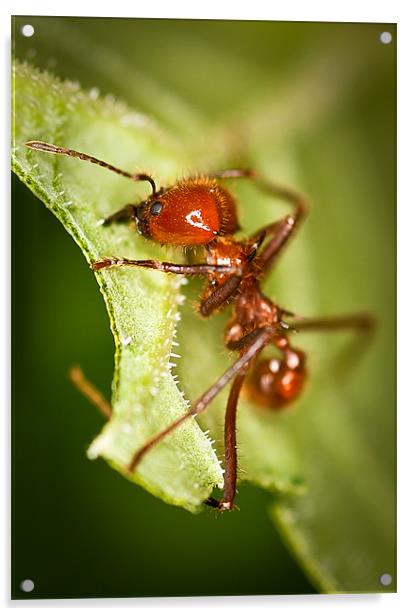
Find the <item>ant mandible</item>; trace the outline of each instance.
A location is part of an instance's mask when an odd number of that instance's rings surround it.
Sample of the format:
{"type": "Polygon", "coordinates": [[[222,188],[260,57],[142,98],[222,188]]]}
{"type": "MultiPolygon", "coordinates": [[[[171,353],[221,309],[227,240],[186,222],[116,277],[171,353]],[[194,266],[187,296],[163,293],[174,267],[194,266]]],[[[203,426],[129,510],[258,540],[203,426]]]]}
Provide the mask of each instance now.
{"type": "Polygon", "coordinates": [[[180,180],[172,186],[157,189],[154,179],[146,173],[128,173],[94,157],[74,150],[37,141],[26,142],[29,148],[89,161],[135,181],[144,181],[150,184],[152,191],[148,198],[137,204],[128,204],[104,220],[104,224],[133,220],[139,234],[160,244],[179,246],[186,248],[204,247],[205,262],[194,264],[180,264],[150,260],[134,260],[115,257],[105,258],[90,265],[94,271],[114,267],[143,267],[180,275],[198,275],[207,278],[199,307],[201,317],[207,317],[231,304],[232,314],[225,330],[224,343],[229,350],[238,352],[239,357],[210,388],[199,397],[188,411],[150,439],[136,451],[127,468],[131,473],[149,451],[190,417],[198,416],[228,383],[232,382],[225,413],[225,448],[223,497],[219,501],[211,497],[205,503],[222,511],[232,509],[234,505],[237,477],[236,420],[238,399],[241,389],[255,403],[277,411],[296,399],[302,390],[307,374],[305,353],[291,345],[290,334],[298,331],[315,329],[328,330],[347,328],[367,329],[373,325],[372,317],[364,313],[318,319],[293,318],[294,314],[285,310],[263,294],[260,284],[276,261],[285,245],[307,212],[306,200],[295,191],[263,179],[253,171],[245,169],[231,169],[180,180]],[[239,229],[235,198],[218,182],[232,178],[251,178],[264,191],[289,202],[293,208],[293,212],[282,219],[267,225],[245,239],[236,239],[234,235],[239,229]],[[260,359],[260,353],[271,343],[278,351],[278,357],[260,359]]]}

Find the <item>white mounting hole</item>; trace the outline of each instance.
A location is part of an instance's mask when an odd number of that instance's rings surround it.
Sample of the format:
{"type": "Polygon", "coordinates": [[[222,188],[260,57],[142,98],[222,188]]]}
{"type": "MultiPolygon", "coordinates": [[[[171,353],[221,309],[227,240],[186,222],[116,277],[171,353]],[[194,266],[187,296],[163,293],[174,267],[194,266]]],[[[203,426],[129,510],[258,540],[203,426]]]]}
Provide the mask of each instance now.
{"type": "Polygon", "coordinates": [[[381,585],[384,586],[389,586],[392,582],[392,576],[388,573],[384,573],[380,576],[379,580],[381,585]]]}
{"type": "Polygon", "coordinates": [[[34,583],[32,580],[28,579],[24,580],[23,580],[20,585],[22,591],[23,590],[25,592],[32,592],[34,588],[34,583]]]}
{"type": "Polygon", "coordinates": [[[392,41],[392,35],[390,32],[386,31],[385,31],[381,33],[379,37],[381,42],[382,43],[386,45],[391,43],[392,41]]]}
{"type": "Polygon", "coordinates": [[[34,27],[30,24],[25,24],[21,29],[22,36],[29,37],[33,36],[34,32],[34,27]]]}

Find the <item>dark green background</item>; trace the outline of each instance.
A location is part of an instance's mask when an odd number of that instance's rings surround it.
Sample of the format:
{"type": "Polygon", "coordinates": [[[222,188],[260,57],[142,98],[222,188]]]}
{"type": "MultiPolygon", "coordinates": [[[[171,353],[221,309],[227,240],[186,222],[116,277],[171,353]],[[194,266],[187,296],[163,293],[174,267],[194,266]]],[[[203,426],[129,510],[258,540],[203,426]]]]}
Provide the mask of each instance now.
{"type": "MultiPolygon", "coordinates": [[[[22,598],[308,593],[315,591],[285,549],[266,512],[275,497],[251,486],[241,486],[238,503],[242,512],[220,517],[209,511],[196,516],[162,503],[128,482],[101,461],[90,463],[84,451],[103,423],[99,415],[74,390],[67,378],[67,369],[78,361],[92,380],[108,395],[112,371],[113,344],[102,298],[80,252],[51,214],[17,180],[13,181],[13,597],[22,598]],[[33,578],[36,587],[29,596],[19,589],[20,581],[33,578]]],[[[114,92],[130,104],[150,113],[173,131],[191,133],[191,122],[180,127],[179,113],[164,114],[169,106],[156,103],[156,88],[138,88],[129,74],[108,73],[105,66],[94,66],[93,49],[99,44],[116,57],[157,80],[205,118],[225,124],[235,102],[247,99],[252,104],[266,91],[289,79],[291,69],[302,56],[325,49],[328,58],[339,37],[349,36],[350,46],[376,36],[384,29],[380,25],[259,23],[35,18],[15,18],[15,55],[52,70],[59,76],[79,80],[85,88],[98,86],[102,92],[114,92]],[[89,43],[90,54],[62,39],[66,27],[79,31],[89,43]],[[24,39],[19,32],[23,23],[32,23],[36,31],[34,39],[24,39]],[[193,41],[202,41],[199,48],[191,46],[193,41]],[[228,55],[239,60],[233,67],[228,55]],[[245,62],[246,70],[240,68],[240,59],[245,62]]],[[[388,50],[383,69],[362,98],[356,91],[350,112],[356,116],[372,149],[381,152],[375,162],[378,173],[394,168],[394,144],[387,148],[394,131],[394,53],[388,50]]],[[[303,152],[311,160],[316,142],[303,144],[303,152]]],[[[309,186],[320,184],[320,178],[308,177],[309,186]]],[[[389,197],[393,199],[393,176],[388,183],[389,197]]]]}

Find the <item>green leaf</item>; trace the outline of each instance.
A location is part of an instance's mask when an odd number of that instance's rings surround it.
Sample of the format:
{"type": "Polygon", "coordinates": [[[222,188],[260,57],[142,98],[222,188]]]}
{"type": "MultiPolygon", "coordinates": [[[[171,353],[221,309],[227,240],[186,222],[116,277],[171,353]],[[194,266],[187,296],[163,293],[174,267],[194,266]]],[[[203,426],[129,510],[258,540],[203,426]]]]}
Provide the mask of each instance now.
{"type": "MultiPolygon", "coordinates": [[[[161,252],[122,225],[105,228],[98,223],[105,216],[144,193],[145,188],[92,165],[29,150],[23,144],[31,139],[66,145],[82,151],[90,152],[125,169],[133,169],[139,160],[148,168],[156,168],[163,178],[171,179],[185,160],[176,145],[145,117],[132,112],[112,99],[98,100],[81,91],[75,83],[64,83],[25,64],[16,64],[14,76],[14,121],[13,168],[19,176],[59,219],[81,248],[89,262],[105,255],[121,255],[132,258],[147,258],[161,252]]],[[[107,306],[116,347],[113,387],[113,416],[87,451],[90,457],[102,456],[121,473],[140,444],[186,410],[187,402],[175,383],[169,365],[179,314],[179,306],[184,298],[180,290],[181,279],[155,272],[118,270],[97,272],[96,276],[107,306]]],[[[130,478],[167,502],[183,506],[193,511],[222,480],[222,470],[208,438],[192,419],[173,435],[139,466],[130,478]]],[[[70,276],[70,272],[62,272],[62,276],[70,276]]]]}

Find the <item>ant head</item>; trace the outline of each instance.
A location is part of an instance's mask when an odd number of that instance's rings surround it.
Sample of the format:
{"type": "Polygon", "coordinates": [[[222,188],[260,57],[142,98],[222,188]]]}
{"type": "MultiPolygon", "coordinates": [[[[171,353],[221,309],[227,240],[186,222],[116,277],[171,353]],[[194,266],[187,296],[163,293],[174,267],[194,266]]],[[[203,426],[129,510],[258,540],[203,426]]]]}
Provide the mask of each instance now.
{"type": "Polygon", "coordinates": [[[162,244],[186,246],[207,245],[219,235],[234,233],[238,228],[235,204],[230,194],[213,180],[206,178],[198,178],[189,180],[184,180],[172,187],[160,190],[152,194],[150,198],[140,204],[136,210],[136,222],[138,231],[146,237],[162,244]]]}

